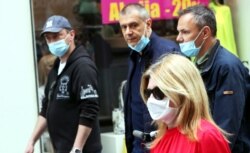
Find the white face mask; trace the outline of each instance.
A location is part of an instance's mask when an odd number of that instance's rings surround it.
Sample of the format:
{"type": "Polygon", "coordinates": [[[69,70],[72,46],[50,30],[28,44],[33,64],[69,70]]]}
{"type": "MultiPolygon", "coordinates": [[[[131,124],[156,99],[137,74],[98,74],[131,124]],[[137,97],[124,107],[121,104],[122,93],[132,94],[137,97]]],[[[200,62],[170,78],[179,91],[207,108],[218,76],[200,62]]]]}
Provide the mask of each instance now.
{"type": "Polygon", "coordinates": [[[147,107],[149,111],[150,115],[151,116],[153,120],[160,120],[164,122],[168,125],[172,123],[174,120],[178,112],[178,108],[169,107],[170,100],[166,97],[164,99],[160,100],[158,100],[151,96],[147,101],[147,107]]]}

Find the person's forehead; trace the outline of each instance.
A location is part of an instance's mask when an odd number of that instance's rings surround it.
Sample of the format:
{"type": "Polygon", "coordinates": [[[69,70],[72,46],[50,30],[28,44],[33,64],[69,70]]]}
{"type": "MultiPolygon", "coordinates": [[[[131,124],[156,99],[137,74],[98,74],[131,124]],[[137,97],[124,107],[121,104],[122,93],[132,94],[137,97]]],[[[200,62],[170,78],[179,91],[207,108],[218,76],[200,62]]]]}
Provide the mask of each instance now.
{"type": "Polygon", "coordinates": [[[132,23],[139,23],[143,22],[143,21],[138,12],[133,12],[135,13],[131,12],[126,14],[120,16],[120,17],[119,21],[121,25],[126,25],[132,23]]]}
{"type": "Polygon", "coordinates": [[[193,14],[190,13],[182,15],[179,19],[178,22],[177,30],[188,29],[190,29],[197,28],[197,27],[193,14]]]}
{"type": "Polygon", "coordinates": [[[151,78],[149,78],[148,87],[146,88],[150,89],[154,89],[152,88],[156,87],[156,85],[155,81],[151,78]]]}
{"type": "Polygon", "coordinates": [[[59,35],[65,33],[67,31],[64,29],[60,30],[62,31],[56,32],[48,32],[44,33],[44,37],[46,38],[46,37],[59,35]]]}

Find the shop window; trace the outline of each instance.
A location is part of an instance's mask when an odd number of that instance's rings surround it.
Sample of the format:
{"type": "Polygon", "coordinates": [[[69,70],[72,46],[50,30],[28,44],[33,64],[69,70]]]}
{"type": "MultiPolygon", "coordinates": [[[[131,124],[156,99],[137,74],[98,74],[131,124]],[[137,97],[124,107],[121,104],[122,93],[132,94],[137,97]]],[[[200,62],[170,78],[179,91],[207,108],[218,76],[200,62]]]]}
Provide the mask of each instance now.
{"type": "MultiPolygon", "coordinates": [[[[35,25],[35,29],[37,44],[42,47],[42,54],[46,54],[48,51],[47,47],[43,39],[39,35],[42,29],[44,23],[49,16],[54,15],[62,15],[69,19],[77,34],[76,37],[76,43],[84,45],[96,64],[99,72],[98,79],[99,79],[100,111],[100,123],[102,132],[111,131],[112,129],[112,124],[111,113],[114,108],[118,107],[119,99],[119,88],[122,81],[126,79],[128,70],[127,59],[129,55],[129,50],[121,34],[120,27],[118,23],[106,25],[101,24],[100,4],[100,0],[74,0],[76,1],[68,0],[33,0],[33,8],[35,25]]],[[[174,20],[165,20],[153,21],[153,29],[158,35],[175,40],[177,32],[176,30],[177,20],[173,19],[174,20]]]]}

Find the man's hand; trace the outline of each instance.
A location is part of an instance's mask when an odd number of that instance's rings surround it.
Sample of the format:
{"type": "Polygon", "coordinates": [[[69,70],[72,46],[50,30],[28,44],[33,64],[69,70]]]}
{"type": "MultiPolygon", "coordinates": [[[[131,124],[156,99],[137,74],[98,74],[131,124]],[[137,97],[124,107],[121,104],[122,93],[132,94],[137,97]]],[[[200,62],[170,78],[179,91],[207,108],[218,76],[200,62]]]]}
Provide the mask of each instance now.
{"type": "Polygon", "coordinates": [[[29,142],[25,150],[25,153],[33,153],[34,151],[34,145],[30,142],[29,142]]]}

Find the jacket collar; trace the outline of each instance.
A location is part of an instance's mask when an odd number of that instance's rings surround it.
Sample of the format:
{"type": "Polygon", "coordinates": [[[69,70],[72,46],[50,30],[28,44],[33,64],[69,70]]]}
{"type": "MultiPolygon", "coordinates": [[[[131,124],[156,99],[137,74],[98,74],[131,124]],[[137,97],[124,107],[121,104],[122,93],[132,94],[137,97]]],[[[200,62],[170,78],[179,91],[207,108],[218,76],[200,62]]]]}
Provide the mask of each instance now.
{"type": "Polygon", "coordinates": [[[218,53],[220,44],[219,40],[218,39],[213,47],[212,47],[208,60],[200,65],[197,65],[196,63],[196,65],[200,71],[201,73],[202,74],[203,74],[209,71],[213,65],[216,57],[218,53]]]}

